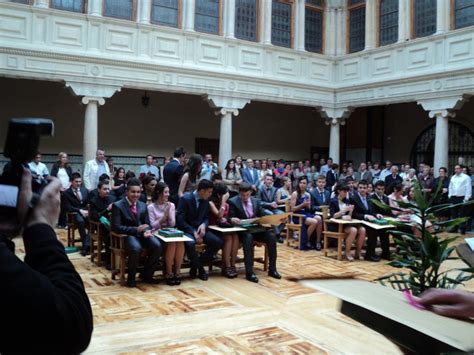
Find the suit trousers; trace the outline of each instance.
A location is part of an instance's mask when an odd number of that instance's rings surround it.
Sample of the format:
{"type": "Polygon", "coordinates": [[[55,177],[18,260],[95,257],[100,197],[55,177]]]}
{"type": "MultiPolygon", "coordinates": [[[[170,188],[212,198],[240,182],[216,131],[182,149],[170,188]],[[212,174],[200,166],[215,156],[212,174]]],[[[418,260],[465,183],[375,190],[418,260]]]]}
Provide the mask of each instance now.
{"type": "Polygon", "coordinates": [[[85,219],[82,215],[82,214],[78,212],[74,215],[75,221],[76,224],[79,232],[83,248],[88,249],[90,246],[90,240],[88,234],[87,234],[85,225],[86,223],[85,219]]]}
{"type": "Polygon", "coordinates": [[[128,258],[128,280],[135,280],[135,277],[139,261],[139,256],[143,249],[147,249],[149,252],[148,258],[143,271],[142,278],[152,278],[162,252],[161,244],[158,238],[153,236],[149,238],[133,236],[127,236],[125,243],[129,255],[128,258]]]}
{"type": "Polygon", "coordinates": [[[253,273],[254,255],[254,249],[253,240],[263,242],[267,245],[269,261],[269,271],[276,271],[277,247],[276,237],[274,232],[269,230],[265,232],[252,234],[248,232],[243,232],[239,234],[240,239],[243,246],[245,269],[247,274],[253,273]]]}
{"type": "Polygon", "coordinates": [[[375,252],[377,241],[377,235],[380,239],[382,251],[382,257],[388,258],[390,255],[389,235],[383,231],[377,230],[371,228],[367,228],[367,241],[366,256],[370,257],[371,256],[375,256],[375,252]]]}
{"type": "MultiPolygon", "coordinates": [[[[452,209],[451,210],[451,218],[453,219],[465,217],[465,210],[464,206],[459,206],[452,209]]],[[[448,201],[452,204],[458,204],[463,202],[465,197],[461,197],[453,196],[448,201]]],[[[459,225],[459,230],[460,228],[461,232],[465,232],[466,230],[466,223],[463,223],[459,225]]],[[[453,232],[456,232],[457,228],[456,226],[453,232]]]]}
{"type": "Polygon", "coordinates": [[[185,242],[185,247],[186,253],[190,263],[190,267],[193,269],[200,267],[205,263],[211,261],[216,253],[223,247],[224,241],[213,233],[209,231],[207,231],[203,238],[203,242],[207,245],[204,253],[198,258],[195,247],[196,243],[195,236],[187,233],[185,235],[192,239],[192,241],[185,242]]]}

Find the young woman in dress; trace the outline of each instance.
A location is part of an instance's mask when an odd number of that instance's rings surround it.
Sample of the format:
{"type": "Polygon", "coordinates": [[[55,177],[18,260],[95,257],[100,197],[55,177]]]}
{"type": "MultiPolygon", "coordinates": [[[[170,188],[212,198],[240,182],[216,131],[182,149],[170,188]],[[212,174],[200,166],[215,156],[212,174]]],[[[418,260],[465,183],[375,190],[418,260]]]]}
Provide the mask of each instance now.
{"type": "MultiPolygon", "coordinates": [[[[214,184],[213,192],[209,203],[210,207],[209,224],[214,225],[228,224],[227,218],[229,210],[229,206],[227,202],[229,195],[227,187],[223,182],[214,184]]],[[[231,279],[237,277],[237,273],[235,265],[240,242],[237,233],[220,233],[224,239],[224,245],[222,251],[223,263],[222,274],[231,279]]]]}
{"type": "Polygon", "coordinates": [[[283,177],[281,178],[282,184],[283,186],[277,190],[276,197],[276,201],[278,205],[282,205],[286,204],[286,201],[289,201],[291,197],[291,180],[287,177],[283,177]]]}
{"type": "MultiPolygon", "coordinates": [[[[169,196],[170,194],[168,186],[163,182],[158,182],[153,193],[153,203],[148,205],[148,212],[151,226],[154,232],[158,231],[159,229],[168,227],[170,228],[175,227],[176,222],[175,217],[175,205],[169,201],[169,196]]],[[[181,282],[181,278],[180,271],[185,251],[184,242],[169,242],[165,243],[165,280],[168,285],[179,285],[181,282]]]]}
{"type": "MultiPolygon", "coordinates": [[[[307,189],[308,182],[306,176],[303,176],[298,179],[298,183],[295,191],[291,195],[290,205],[291,207],[291,211],[305,216],[303,220],[303,224],[301,233],[299,250],[309,250],[308,243],[309,241],[311,243],[310,247],[314,247],[318,250],[321,250],[321,243],[322,221],[321,217],[314,214],[311,210],[312,203],[311,202],[311,196],[307,189]],[[316,234],[315,238],[312,234],[316,234]]],[[[294,223],[298,223],[298,217],[294,217],[294,223]]]]}
{"type": "Polygon", "coordinates": [[[57,161],[53,166],[51,170],[51,176],[57,177],[61,183],[61,206],[60,215],[58,221],[58,228],[65,228],[67,223],[65,202],[63,196],[64,191],[65,191],[71,186],[72,169],[69,165],[68,160],[68,155],[64,152],[60,152],[57,157],[57,161]]]}
{"type": "MultiPolygon", "coordinates": [[[[354,206],[349,204],[348,195],[349,187],[344,184],[338,184],[335,189],[336,197],[330,200],[330,214],[331,218],[340,219],[351,219],[354,208],[354,206]]],[[[346,235],[345,242],[345,256],[348,261],[353,261],[354,259],[351,254],[351,250],[352,244],[357,237],[355,259],[362,259],[361,252],[366,236],[366,229],[362,226],[357,227],[349,225],[343,229],[346,235]]],[[[329,223],[329,231],[337,231],[339,227],[336,223],[329,223]]]]}
{"type": "Polygon", "coordinates": [[[191,192],[196,189],[200,174],[202,168],[203,160],[202,156],[198,154],[192,154],[189,158],[184,169],[183,173],[178,190],[179,197],[181,197],[187,192],[191,192]]]}
{"type": "Polygon", "coordinates": [[[157,185],[157,181],[155,177],[150,175],[146,175],[148,176],[145,176],[142,183],[143,187],[143,192],[141,193],[140,200],[148,205],[150,205],[153,201],[153,195],[155,191],[155,189],[157,185]]]}
{"type": "Polygon", "coordinates": [[[223,178],[222,180],[227,187],[230,193],[231,198],[232,197],[237,195],[239,186],[243,181],[239,170],[236,165],[235,159],[230,159],[227,163],[224,170],[223,174],[223,178]]]}

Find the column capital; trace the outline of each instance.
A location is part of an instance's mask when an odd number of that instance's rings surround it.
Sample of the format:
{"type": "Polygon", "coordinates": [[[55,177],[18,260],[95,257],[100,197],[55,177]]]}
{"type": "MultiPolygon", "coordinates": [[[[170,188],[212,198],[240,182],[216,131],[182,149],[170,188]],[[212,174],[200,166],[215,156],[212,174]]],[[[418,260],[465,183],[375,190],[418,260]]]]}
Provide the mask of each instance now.
{"type": "Polygon", "coordinates": [[[428,99],[417,101],[417,104],[423,107],[424,110],[429,112],[429,117],[432,118],[438,115],[448,116],[454,110],[459,110],[463,105],[463,104],[469,100],[468,96],[462,95],[464,96],[454,96],[428,99]]]}
{"type": "Polygon", "coordinates": [[[453,118],[456,116],[456,113],[452,112],[448,109],[442,109],[440,110],[433,110],[429,111],[429,117],[432,118],[438,117],[453,118]]]}
{"type": "Polygon", "coordinates": [[[91,102],[97,102],[98,105],[104,105],[105,103],[105,99],[102,97],[98,97],[84,96],[82,99],[82,103],[86,105],[90,103],[91,102]]]}
{"type": "Polygon", "coordinates": [[[74,95],[78,96],[82,96],[100,98],[104,99],[105,98],[109,98],[113,96],[116,92],[121,90],[121,86],[104,85],[69,81],[64,84],[68,88],[72,91],[74,95]]]}
{"type": "Polygon", "coordinates": [[[238,109],[228,108],[224,108],[224,107],[215,111],[215,115],[218,116],[223,116],[229,114],[233,115],[234,116],[238,116],[239,112],[239,110],[238,109]]]}
{"type": "Polygon", "coordinates": [[[252,101],[246,98],[241,98],[228,96],[218,95],[204,95],[203,98],[206,102],[207,101],[211,108],[216,108],[220,109],[224,108],[226,110],[240,110],[244,108],[248,104],[252,101]]]}
{"type": "Polygon", "coordinates": [[[317,110],[325,121],[325,125],[334,125],[339,124],[344,125],[346,120],[350,115],[353,110],[353,108],[348,107],[340,108],[319,107],[317,110]]]}

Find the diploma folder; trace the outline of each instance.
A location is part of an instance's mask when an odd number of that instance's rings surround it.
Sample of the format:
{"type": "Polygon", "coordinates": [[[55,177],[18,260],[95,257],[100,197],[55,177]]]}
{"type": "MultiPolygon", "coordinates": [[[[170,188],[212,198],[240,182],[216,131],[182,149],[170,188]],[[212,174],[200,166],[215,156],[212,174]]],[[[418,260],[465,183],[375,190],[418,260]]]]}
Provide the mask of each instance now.
{"type": "Polygon", "coordinates": [[[171,237],[169,238],[178,237],[182,237],[184,233],[181,231],[177,229],[173,228],[163,228],[158,231],[158,234],[164,237],[171,237]]]}
{"type": "Polygon", "coordinates": [[[334,296],[342,300],[341,309],[342,313],[387,337],[406,351],[423,354],[436,354],[448,352],[474,352],[474,321],[467,321],[441,316],[427,310],[419,310],[408,304],[402,292],[393,289],[382,285],[360,280],[345,280],[331,279],[329,280],[303,280],[299,282],[303,285],[334,296]]]}

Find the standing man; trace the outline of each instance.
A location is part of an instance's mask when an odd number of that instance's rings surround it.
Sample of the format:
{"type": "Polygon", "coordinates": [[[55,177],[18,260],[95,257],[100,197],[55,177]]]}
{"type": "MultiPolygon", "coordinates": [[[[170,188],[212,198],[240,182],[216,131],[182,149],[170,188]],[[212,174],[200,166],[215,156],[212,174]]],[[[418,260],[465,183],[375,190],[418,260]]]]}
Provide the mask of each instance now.
{"type": "Polygon", "coordinates": [[[247,159],[247,165],[243,170],[243,174],[242,179],[246,182],[251,186],[252,190],[252,194],[258,193],[257,192],[260,185],[260,181],[258,172],[256,168],[254,168],[254,161],[251,159],[247,159]]]}
{"type": "Polygon", "coordinates": [[[85,256],[90,253],[90,241],[89,236],[86,231],[86,220],[88,217],[88,211],[87,207],[88,199],[88,192],[86,188],[82,187],[82,180],[79,173],[73,173],[72,176],[71,186],[64,192],[65,206],[67,212],[73,212],[75,221],[79,232],[82,244],[82,255],[85,256]]]}
{"type": "MultiPolygon", "coordinates": [[[[254,249],[253,240],[264,242],[267,246],[269,259],[269,267],[268,276],[278,279],[282,279],[276,268],[277,251],[276,236],[272,230],[267,230],[263,232],[251,233],[248,231],[240,233],[241,241],[243,245],[246,274],[246,280],[257,283],[258,279],[253,270],[254,256],[254,249]]],[[[251,186],[244,182],[239,187],[239,194],[229,200],[229,209],[228,220],[234,225],[239,225],[241,219],[248,219],[265,216],[265,212],[261,206],[259,200],[251,196],[251,186]]]]}
{"type": "Polygon", "coordinates": [[[175,149],[173,159],[167,164],[165,166],[163,170],[163,175],[164,181],[168,186],[170,190],[170,195],[169,200],[177,206],[178,206],[179,198],[178,194],[179,186],[184,167],[184,161],[186,157],[186,152],[183,147],[179,147],[175,149]]]}
{"type": "Polygon", "coordinates": [[[45,164],[41,162],[42,156],[40,152],[38,151],[35,156],[34,160],[27,164],[33,176],[33,179],[36,179],[40,182],[44,181],[49,175],[49,173],[48,169],[45,164]]]}
{"type": "Polygon", "coordinates": [[[331,192],[333,187],[338,180],[339,178],[339,165],[336,163],[335,163],[331,165],[331,169],[327,171],[326,175],[326,179],[327,189],[331,192]]]}
{"type": "Polygon", "coordinates": [[[372,174],[371,172],[367,170],[367,165],[365,162],[361,162],[359,166],[358,172],[355,173],[355,180],[358,181],[364,180],[371,184],[372,181],[372,174]]]}
{"type": "Polygon", "coordinates": [[[204,179],[213,181],[212,180],[213,176],[218,173],[218,168],[217,163],[213,162],[213,158],[211,154],[206,154],[203,162],[200,174],[199,180],[204,180],[204,179]]]}
{"type": "MultiPolygon", "coordinates": [[[[386,176],[384,180],[386,189],[387,190],[387,194],[391,194],[393,190],[393,186],[394,186],[399,183],[403,183],[403,181],[398,172],[399,171],[398,166],[394,165],[392,166],[391,167],[391,174],[386,176]]],[[[386,162],[389,163],[391,162],[386,162]]]]}
{"type": "MultiPolygon", "coordinates": [[[[379,178],[379,180],[381,180],[385,182],[385,178],[389,175],[391,174],[392,162],[387,160],[385,166],[385,168],[381,170],[379,178]]],[[[398,166],[397,169],[398,171],[398,166]]],[[[386,186],[388,187],[387,184],[386,186]]]]}
{"type": "MultiPolygon", "coordinates": [[[[457,204],[469,201],[472,195],[472,189],[471,178],[466,174],[462,173],[462,168],[459,164],[455,166],[455,175],[452,176],[449,185],[448,192],[449,202],[453,204],[457,204]]],[[[465,216],[464,206],[460,206],[452,209],[452,218],[460,218],[465,216]]],[[[459,226],[462,235],[465,235],[466,231],[466,223],[464,223],[459,226]]],[[[451,232],[457,232],[455,230],[451,232]]]]}
{"type": "Polygon", "coordinates": [[[107,174],[110,178],[110,172],[108,164],[105,161],[105,151],[99,148],[96,152],[96,158],[89,161],[85,164],[84,173],[84,186],[89,192],[97,188],[99,181],[99,177],[103,174],[107,174]]]}
{"type": "Polygon", "coordinates": [[[141,192],[141,184],[138,179],[134,178],[127,183],[126,197],[112,205],[112,220],[111,227],[114,232],[127,235],[125,241],[125,245],[128,252],[128,270],[127,287],[136,287],[136,273],[140,254],[143,248],[148,249],[149,253],[144,269],[140,276],[141,280],[146,283],[155,284],[159,282],[153,276],[160,258],[162,248],[159,239],[152,235],[146,204],[139,200],[141,192]]]}
{"type": "Polygon", "coordinates": [[[139,178],[142,182],[144,178],[144,177],[148,175],[152,175],[156,178],[157,182],[161,180],[161,176],[159,168],[155,165],[152,163],[154,163],[154,159],[153,155],[150,154],[146,156],[146,164],[141,166],[140,169],[139,174],[139,178]]]}
{"type": "Polygon", "coordinates": [[[332,169],[333,161],[333,160],[330,156],[327,160],[327,163],[321,166],[320,171],[320,175],[326,176],[328,172],[332,169]]]}

